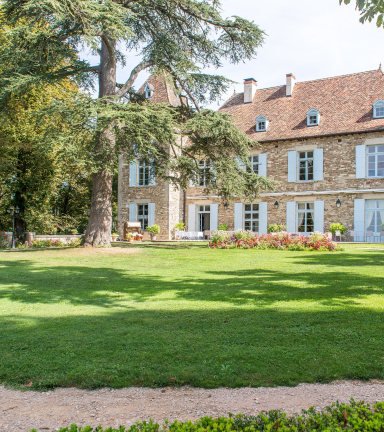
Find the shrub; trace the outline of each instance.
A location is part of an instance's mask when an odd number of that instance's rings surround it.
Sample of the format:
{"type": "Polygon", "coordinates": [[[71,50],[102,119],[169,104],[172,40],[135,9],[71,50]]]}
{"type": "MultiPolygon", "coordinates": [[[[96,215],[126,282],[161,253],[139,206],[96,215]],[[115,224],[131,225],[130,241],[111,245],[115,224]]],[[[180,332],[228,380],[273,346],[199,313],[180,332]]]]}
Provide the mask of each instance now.
{"type": "Polygon", "coordinates": [[[149,226],[145,229],[150,233],[155,234],[159,234],[160,232],[160,226],[155,224],[155,225],[149,226]]]}
{"type": "Polygon", "coordinates": [[[285,225],[275,224],[270,224],[268,227],[268,233],[277,232],[281,232],[286,230],[286,226],[285,225]]]}
{"type": "Polygon", "coordinates": [[[79,247],[81,244],[81,239],[74,239],[70,242],[69,243],[65,243],[59,240],[49,239],[45,239],[47,240],[35,240],[31,243],[30,247],[35,248],[40,248],[61,247],[79,247]]]}
{"type": "Polygon", "coordinates": [[[0,232],[0,249],[3,249],[8,247],[9,246],[9,242],[8,235],[1,231],[0,232]]]}
{"type": "Polygon", "coordinates": [[[184,231],[185,229],[185,224],[181,222],[180,222],[175,225],[175,229],[176,233],[178,231],[184,231]]]}
{"type": "Polygon", "coordinates": [[[218,229],[220,231],[228,231],[228,225],[226,224],[219,224],[218,229]]]}
{"type": "Polygon", "coordinates": [[[240,230],[233,233],[221,231],[215,232],[210,241],[209,247],[225,249],[236,248],[240,248],[247,249],[251,248],[262,249],[276,249],[299,250],[326,250],[330,251],[339,250],[343,250],[337,243],[333,242],[324,234],[316,232],[308,236],[302,235],[294,235],[284,232],[279,232],[274,234],[262,235],[260,236],[249,231],[244,231],[240,230]]]}
{"type": "Polygon", "coordinates": [[[344,234],[346,231],[346,227],[343,225],[339,223],[332,223],[330,226],[330,231],[334,236],[336,233],[336,231],[340,231],[341,234],[344,234]]]}
{"type": "MultiPolygon", "coordinates": [[[[352,399],[349,404],[333,403],[331,407],[326,407],[324,411],[318,413],[312,406],[307,410],[303,410],[301,415],[294,415],[290,416],[279,410],[274,410],[267,412],[262,412],[256,416],[248,416],[240,414],[234,417],[230,414],[226,417],[213,418],[207,416],[195,421],[188,420],[183,422],[177,420],[169,424],[167,420],[162,427],[153,421],[137,423],[129,427],[120,426],[118,429],[110,428],[105,429],[99,426],[94,429],[89,426],[82,427],[73,424],[69,427],[59,429],[59,432],[157,432],[161,431],[178,432],[201,432],[205,431],[246,432],[282,431],[286,432],[309,431],[368,431],[383,431],[384,402],[378,402],[373,405],[356,402],[352,399]]],[[[30,432],[36,432],[35,428],[30,432]]]]}

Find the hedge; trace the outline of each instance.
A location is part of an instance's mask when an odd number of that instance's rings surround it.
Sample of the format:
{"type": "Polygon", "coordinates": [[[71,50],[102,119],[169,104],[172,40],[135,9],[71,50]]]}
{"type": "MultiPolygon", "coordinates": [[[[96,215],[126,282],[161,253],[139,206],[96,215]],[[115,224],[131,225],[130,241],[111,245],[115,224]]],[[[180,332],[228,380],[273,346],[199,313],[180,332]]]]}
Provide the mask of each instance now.
{"type": "Polygon", "coordinates": [[[321,412],[316,412],[312,406],[307,411],[303,410],[301,415],[288,416],[285,412],[277,411],[262,412],[256,416],[249,416],[241,415],[216,418],[206,417],[196,421],[190,421],[180,422],[176,420],[172,423],[165,422],[162,427],[153,421],[138,423],[127,428],[121,425],[118,429],[110,428],[104,429],[100,426],[93,428],[89,426],[83,427],[74,424],[69,427],[59,429],[59,432],[156,432],[160,431],[179,432],[229,432],[234,431],[238,432],[267,431],[291,432],[318,431],[373,431],[384,432],[384,402],[379,402],[373,405],[356,402],[352,398],[349,404],[334,403],[321,412]]]}

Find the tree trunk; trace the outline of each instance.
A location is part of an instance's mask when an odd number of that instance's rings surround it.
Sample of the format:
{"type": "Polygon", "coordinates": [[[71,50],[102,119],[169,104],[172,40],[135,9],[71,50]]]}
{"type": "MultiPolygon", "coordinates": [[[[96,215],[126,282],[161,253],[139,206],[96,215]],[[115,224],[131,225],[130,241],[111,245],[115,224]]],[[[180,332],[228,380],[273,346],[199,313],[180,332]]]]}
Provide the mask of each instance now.
{"type": "MultiPolygon", "coordinates": [[[[100,136],[100,144],[104,149],[108,147],[108,154],[104,159],[106,168],[103,168],[93,175],[92,203],[91,204],[89,224],[83,242],[84,246],[103,247],[109,247],[111,243],[112,213],[112,191],[113,171],[115,151],[115,138],[114,133],[110,130],[105,130],[100,136]]],[[[99,97],[115,95],[116,89],[116,61],[114,53],[117,43],[105,35],[102,40],[101,56],[99,75],[99,97]]]]}

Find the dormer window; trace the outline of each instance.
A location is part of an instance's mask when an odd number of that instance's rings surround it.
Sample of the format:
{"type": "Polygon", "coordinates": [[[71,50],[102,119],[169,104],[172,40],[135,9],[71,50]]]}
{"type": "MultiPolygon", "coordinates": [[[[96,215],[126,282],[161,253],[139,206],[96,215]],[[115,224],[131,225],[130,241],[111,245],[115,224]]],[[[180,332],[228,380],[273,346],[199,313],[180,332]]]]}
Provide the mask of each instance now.
{"type": "Polygon", "coordinates": [[[262,132],[267,130],[269,122],[266,117],[262,116],[259,116],[256,120],[256,131],[258,132],[262,132]]]}
{"type": "Polygon", "coordinates": [[[147,83],[145,87],[145,95],[146,99],[148,99],[152,97],[153,93],[153,91],[149,84],[147,83]]]}
{"type": "Polygon", "coordinates": [[[307,113],[307,126],[315,126],[319,125],[320,115],[319,111],[314,109],[312,109],[308,112],[307,113]]]}
{"type": "Polygon", "coordinates": [[[373,118],[384,118],[384,101],[380,99],[381,100],[379,100],[373,104],[373,118]]]}

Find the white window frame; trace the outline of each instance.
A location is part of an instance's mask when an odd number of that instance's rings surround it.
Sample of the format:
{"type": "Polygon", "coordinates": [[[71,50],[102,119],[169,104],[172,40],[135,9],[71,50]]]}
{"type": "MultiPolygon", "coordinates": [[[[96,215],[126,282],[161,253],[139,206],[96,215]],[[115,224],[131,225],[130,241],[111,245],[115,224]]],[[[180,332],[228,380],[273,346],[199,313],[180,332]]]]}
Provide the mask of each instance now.
{"type": "MultiPolygon", "coordinates": [[[[375,226],[376,228],[378,227],[377,222],[377,213],[380,212],[384,212],[384,206],[383,204],[383,208],[379,207],[378,206],[378,202],[384,200],[376,199],[368,199],[370,200],[365,200],[365,211],[364,215],[365,221],[364,219],[365,231],[369,231],[369,226],[367,226],[367,222],[368,218],[367,217],[368,211],[373,211],[374,213],[375,226]],[[368,207],[366,203],[370,201],[371,202],[375,202],[375,207],[368,207]]],[[[376,236],[378,234],[382,231],[384,231],[384,227],[380,225],[379,228],[381,228],[381,231],[372,230],[376,236]]],[[[382,219],[382,222],[384,222],[384,219],[382,219]]]]}
{"type": "Polygon", "coordinates": [[[297,202],[296,211],[297,228],[297,232],[304,235],[308,235],[315,231],[315,203],[313,202],[297,202]],[[305,214],[304,219],[304,224],[306,229],[308,227],[307,220],[307,214],[312,212],[313,216],[313,231],[299,231],[299,213],[303,213],[305,214]],[[305,205],[305,209],[299,209],[300,204],[301,205],[303,204],[305,205]],[[314,207],[311,209],[307,209],[308,205],[312,205],[314,207]]]}
{"type": "Polygon", "coordinates": [[[138,162],[137,167],[137,186],[140,187],[145,187],[150,186],[150,180],[151,172],[150,174],[151,169],[150,165],[146,164],[146,162],[142,160],[138,162]],[[141,178],[140,173],[142,172],[143,174],[142,178],[143,180],[143,184],[140,184],[140,180],[141,178]]]}
{"type": "Polygon", "coordinates": [[[248,204],[244,204],[243,209],[243,226],[245,231],[247,229],[245,224],[249,222],[252,229],[250,231],[257,233],[260,231],[260,207],[259,203],[250,203],[248,204]],[[253,223],[257,221],[257,230],[253,230],[253,223]],[[250,219],[246,219],[246,214],[250,214],[251,215],[250,219]],[[251,210],[246,210],[247,206],[251,206],[251,210]],[[253,214],[257,214],[257,218],[253,218],[253,214]],[[256,210],[255,211],[254,206],[258,206],[256,210]]]}
{"type": "Polygon", "coordinates": [[[249,159],[250,165],[252,166],[252,171],[249,170],[251,169],[247,167],[246,166],[246,171],[249,172],[251,172],[253,171],[255,174],[259,174],[259,155],[252,155],[254,156],[250,156],[249,159]]]}
{"type": "Polygon", "coordinates": [[[199,160],[198,163],[199,170],[197,178],[197,183],[196,187],[207,187],[207,173],[209,172],[210,168],[210,162],[206,160],[199,160]]]}
{"type": "Polygon", "coordinates": [[[373,118],[384,118],[384,101],[380,99],[378,101],[373,104],[373,118]],[[380,110],[379,112],[377,111],[380,110]]]}
{"type": "Polygon", "coordinates": [[[142,230],[146,230],[146,227],[148,226],[149,220],[149,204],[137,204],[137,211],[136,215],[137,221],[141,223],[141,228],[142,230]],[[143,213],[142,215],[139,214],[140,208],[141,207],[142,207],[143,213]],[[147,209],[147,213],[145,216],[145,206],[147,209]],[[147,224],[145,227],[145,219],[147,222],[147,224]]]}
{"type": "Polygon", "coordinates": [[[304,151],[297,151],[297,181],[300,182],[310,182],[314,181],[315,176],[314,169],[315,159],[315,155],[314,150],[306,150],[304,151]],[[301,180],[300,177],[300,162],[303,162],[301,161],[305,162],[305,180],[301,180]],[[308,179],[309,175],[308,169],[309,167],[308,161],[312,161],[312,179],[308,179]],[[300,153],[305,153],[305,158],[300,158],[300,153]],[[306,153],[312,152],[312,157],[308,157],[306,153]]]}
{"type": "Polygon", "coordinates": [[[373,145],[367,145],[366,148],[366,178],[384,178],[384,175],[378,176],[380,175],[377,175],[378,170],[377,165],[378,167],[378,156],[384,156],[384,151],[379,153],[378,148],[379,147],[384,147],[384,142],[383,144],[373,145]],[[369,158],[371,157],[374,156],[375,158],[375,175],[370,177],[369,172],[369,158]],[[374,147],[378,149],[374,152],[375,153],[369,152],[369,149],[374,147]]]}
{"type": "Polygon", "coordinates": [[[269,124],[269,122],[266,117],[262,116],[259,116],[256,120],[256,131],[259,132],[266,132],[269,124]]]}
{"type": "Polygon", "coordinates": [[[309,127],[318,126],[320,121],[320,113],[318,110],[312,109],[311,110],[307,112],[307,126],[309,127]],[[315,122],[312,121],[312,119],[315,119],[315,122]]]}
{"type": "Polygon", "coordinates": [[[145,87],[145,98],[148,99],[152,97],[153,96],[153,92],[149,84],[147,83],[145,87]]]}

